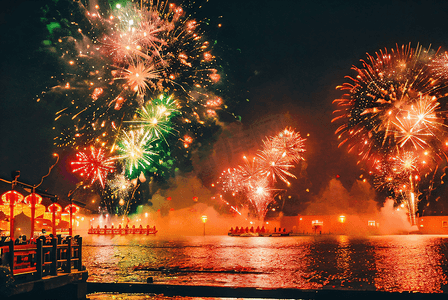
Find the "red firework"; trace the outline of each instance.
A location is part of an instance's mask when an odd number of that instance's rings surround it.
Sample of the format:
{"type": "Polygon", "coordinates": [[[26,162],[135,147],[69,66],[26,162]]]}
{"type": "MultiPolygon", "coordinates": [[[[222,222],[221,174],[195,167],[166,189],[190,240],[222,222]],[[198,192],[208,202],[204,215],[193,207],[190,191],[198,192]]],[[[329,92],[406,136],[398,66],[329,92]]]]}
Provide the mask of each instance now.
{"type": "Polygon", "coordinates": [[[76,154],[77,160],[70,163],[73,167],[72,173],[76,173],[79,172],[81,176],[89,180],[91,185],[98,179],[103,189],[105,185],[105,180],[109,172],[113,173],[115,169],[114,162],[115,164],[115,157],[107,157],[104,152],[101,148],[97,149],[91,147],[90,152],[79,152],[76,154]]]}

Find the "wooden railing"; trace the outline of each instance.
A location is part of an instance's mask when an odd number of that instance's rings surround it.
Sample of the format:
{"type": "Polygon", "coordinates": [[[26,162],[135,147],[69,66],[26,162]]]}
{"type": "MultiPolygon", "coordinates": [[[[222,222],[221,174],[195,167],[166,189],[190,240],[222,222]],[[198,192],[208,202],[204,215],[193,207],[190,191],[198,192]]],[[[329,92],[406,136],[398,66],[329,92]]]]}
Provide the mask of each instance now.
{"type": "Polygon", "coordinates": [[[37,239],[36,243],[20,245],[14,245],[13,241],[9,241],[6,246],[0,247],[1,261],[3,265],[9,265],[11,271],[14,277],[27,277],[33,280],[41,279],[46,276],[55,276],[59,273],[71,273],[72,269],[83,270],[82,261],[82,237],[78,237],[74,239],[68,237],[63,240],[59,238],[50,238],[45,240],[37,239]]]}

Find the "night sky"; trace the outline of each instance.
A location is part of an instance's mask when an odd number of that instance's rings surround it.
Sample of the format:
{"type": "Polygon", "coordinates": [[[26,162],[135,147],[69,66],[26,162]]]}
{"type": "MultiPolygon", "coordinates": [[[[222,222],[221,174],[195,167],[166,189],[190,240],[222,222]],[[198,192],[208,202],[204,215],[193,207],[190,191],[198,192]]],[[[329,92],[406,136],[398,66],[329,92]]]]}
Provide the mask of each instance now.
{"type": "MultiPolygon", "coordinates": [[[[334,131],[337,126],[330,123],[335,106],[331,102],[342,94],[334,88],[345,81],[344,76],[354,74],[349,68],[354,64],[359,65],[359,60],[365,58],[366,53],[373,54],[380,49],[391,48],[404,44],[429,46],[448,50],[447,21],[448,1],[323,1],[212,0],[205,2],[196,13],[198,19],[210,18],[209,26],[202,27],[209,41],[217,41],[213,53],[220,57],[228,86],[223,98],[241,117],[244,125],[249,125],[258,118],[273,113],[291,113],[299,132],[309,135],[306,154],[308,179],[316,194],[325,187],[329,180],[339,175],[343,183],[350,185],[361,173],[361,166],[355,165],[356,158],[346,153],[345,149],[338,149],[334,131]]],[[[9,1],[4,3],[0,16],[0,101],[1,105],[0,116],[0,178],[10,179],[11,170],[21,170],[21,180],[36,185],[54,162],[53,154],[53,114],[60,108],[57,103],[37,103],[36,98],[52,84],[50,78],[58,68],[40,46],[46,29],[39,21],[38,9],[48,1],[33,1],[9,1]]],[[[64,192],[75,185],[74,177],[66,174],[64,157],[42,186],[52,193],[64,192]]]]}

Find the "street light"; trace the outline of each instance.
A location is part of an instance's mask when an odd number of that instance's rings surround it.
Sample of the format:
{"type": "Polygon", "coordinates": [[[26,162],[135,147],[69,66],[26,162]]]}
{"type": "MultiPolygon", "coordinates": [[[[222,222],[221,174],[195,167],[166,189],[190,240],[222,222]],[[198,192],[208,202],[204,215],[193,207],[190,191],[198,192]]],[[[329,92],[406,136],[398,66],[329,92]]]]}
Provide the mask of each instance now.
{"type": "Polygon", "coordinates": [[[204,227],[203,234],[205,237],[205,224],[207,220],[207,216],[205,215],[204,214],[201,218],[203,223],[204,223],[204,227]]]}

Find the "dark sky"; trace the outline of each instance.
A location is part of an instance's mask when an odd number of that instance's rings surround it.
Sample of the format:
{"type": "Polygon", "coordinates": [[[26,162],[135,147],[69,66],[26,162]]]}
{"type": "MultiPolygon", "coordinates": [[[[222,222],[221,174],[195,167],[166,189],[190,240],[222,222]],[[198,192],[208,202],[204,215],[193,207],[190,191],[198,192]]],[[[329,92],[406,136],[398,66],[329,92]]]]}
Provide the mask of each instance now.
{"type": "MultiPolygon", "coordinates": [[[[353,74],[349,68],[364,58],[366,52],[373,54],[377,50],[410,43],[415,46],[419,43],[426,47],[448,49],[447,21],[448,1],[363,1],[209,0],[197,13],[198,17],[210,18],[210,26],[203,28],[209,40],[217,40],[215,53],[220,56],[229,84],[228,96],[242,102],[238,110],[244,124],[249,124],[257,118],[270,113],[282,113],[289,111],[299,126],[298,131],[311,134],[307,145],[308,173],[315,186],[321,188],[329,179],[338,174],[351,180],[360,172],[352,157],[345,154],[344,149],[337,149],[334,134],[335,126],[330,123],[333,109],[332,100],[342,94],[334,88],[344,82],[344,76],[353,74]]],[[[56,67],[39,54],[40,38],[45,27],[38,25],[37,9],[48,0],[25,1],[6,1],[0,14],[0,104],[0,177],[9,179],[11,170],[21,170],[21,179],[32,184],[38,183],[55,159],[51,156],[53,140],[52,124],[57,105],[37,103],[36,98],[47,86],[56,67]]],[[[42,186],[51,192],[58,185],[74,184],[72,177],[64,178],[63,161],[42,186]]]]}

